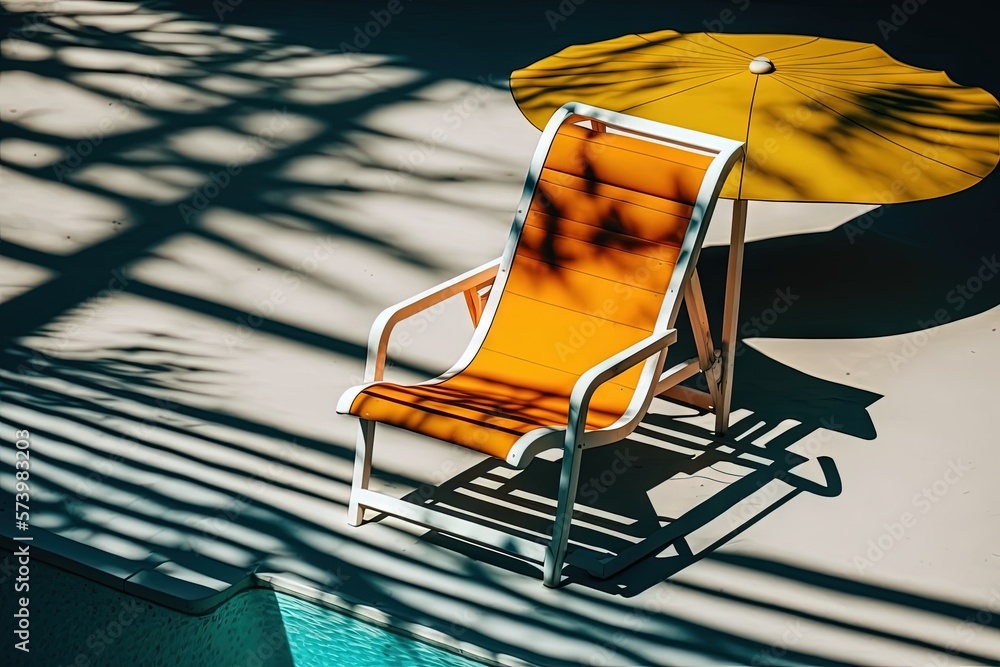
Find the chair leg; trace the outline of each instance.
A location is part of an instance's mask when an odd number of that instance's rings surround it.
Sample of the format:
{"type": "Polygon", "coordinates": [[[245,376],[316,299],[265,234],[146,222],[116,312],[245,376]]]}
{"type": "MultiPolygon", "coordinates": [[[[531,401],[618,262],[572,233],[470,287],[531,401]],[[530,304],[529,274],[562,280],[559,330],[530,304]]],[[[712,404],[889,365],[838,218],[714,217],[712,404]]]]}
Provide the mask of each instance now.
{"type": "Polygon", "coordinates": [[[581,450],[575,446],[565,448],[562,463],[560,478],[558,501],[552,537],[545,553],[543,581],[544,585],[551,588],[559,585],[567,550],[573,511],[579,478],[581,450]]]}
{"type": "Polygon", "coordinates": [[[737,199],[733,204],[732,228],[727,271],[727,283],[722,338],[722,375],[720,385],[720,400],[716,410],[716,435],[724,435],[729,428],[737,334],[747,211],[747,200],[737,199]]]}
{"type": "Polygon", "coordinates": [[[715,345],[709,327],[707,311],[697,269],[692,273],[685,291],[684,299],[697,349],[702,371],[705,375],[713,410],[718,412],[722,401],[719,384],[721,365],[721,359],[716,359],[715,345]]]}
{"type": "Polygon", "coordinates": [[[348,523],[352,526],[360,526],[363,522],[365,508],[358,503],[357,491],[368,488],[370,479],[375,421],[360,420],[356,446],[356,451],[348,513],[348,523]]]}

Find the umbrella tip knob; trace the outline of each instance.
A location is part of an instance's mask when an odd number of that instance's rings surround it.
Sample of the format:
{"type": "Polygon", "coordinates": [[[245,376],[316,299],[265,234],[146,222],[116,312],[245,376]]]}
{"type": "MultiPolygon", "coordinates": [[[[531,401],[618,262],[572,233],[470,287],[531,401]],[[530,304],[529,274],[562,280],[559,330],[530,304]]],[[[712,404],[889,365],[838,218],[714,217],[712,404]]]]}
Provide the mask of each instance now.
{"type": "Polygon", "coordinates": [[[775,69],[773,62],[768,58],[763,56],[758,56],[749,62],[749,68],[750,72],[757,75],[768,74],[774,71],[775,69]]]}

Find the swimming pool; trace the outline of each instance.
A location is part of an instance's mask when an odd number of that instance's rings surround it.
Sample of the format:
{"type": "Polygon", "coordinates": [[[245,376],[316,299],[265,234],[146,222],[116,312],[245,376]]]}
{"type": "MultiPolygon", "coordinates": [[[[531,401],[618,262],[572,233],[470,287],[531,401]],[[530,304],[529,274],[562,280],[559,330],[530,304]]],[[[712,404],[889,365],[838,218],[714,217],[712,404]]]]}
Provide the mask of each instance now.
{"type": "MultiPolygon", "coordinates": [[[[145,601],[34,560],[31,570],[30,595],[31,637],[29,654],[14,650],[8,625],[0,651],[0,664],[46,667],[113,667],[152,666],[179,667],[381,667],[388,666],[423,667],[482,667],[482,663],[434,647],[283,593],[255,588],[237,595],[208,615],[190,616],[145,601]]],[[[10,580],[2,582],[2,617],[9,620],[15,609],[10,580]]],[[[8,551],[0,551],[0,559],[11,556],[8,551]]]]}

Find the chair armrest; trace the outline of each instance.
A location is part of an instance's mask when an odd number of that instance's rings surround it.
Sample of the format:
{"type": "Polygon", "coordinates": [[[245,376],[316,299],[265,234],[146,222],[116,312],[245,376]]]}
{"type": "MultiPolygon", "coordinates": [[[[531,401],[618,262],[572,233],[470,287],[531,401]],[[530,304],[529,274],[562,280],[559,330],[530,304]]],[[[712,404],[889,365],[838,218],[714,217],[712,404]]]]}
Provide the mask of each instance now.
{"type": "Polygon", "coordinates": [[[599,363],[581,375],[574,385],[570,398],[567,428],[567,443],[574,442],[579,443],[586,423],[586,418],[591,398],[600,385],[632,367],[641,361],[661,351],[676,341],[677,335],[676,329],[669,329],[651,335],[639,341],[628,348],[599,363]]]}
{"type": "Polygon", "coordinates": [[[451,297],[494,280],[498,272],[501,257],[434,287],[382,311],[374,322],[369,335],[364,381],[369,382],[382,380],[389,338],[394,326],[401,321],[451,297]]]}

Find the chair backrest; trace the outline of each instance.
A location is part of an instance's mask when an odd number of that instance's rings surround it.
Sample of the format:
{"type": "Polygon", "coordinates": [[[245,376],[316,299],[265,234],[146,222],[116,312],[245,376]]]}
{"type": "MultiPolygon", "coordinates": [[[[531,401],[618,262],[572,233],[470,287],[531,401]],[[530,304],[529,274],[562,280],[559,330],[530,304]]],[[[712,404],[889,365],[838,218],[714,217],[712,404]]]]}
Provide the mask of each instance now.
{"type": "MultiPolygon", "coordinates": [[[[528,363],[540,369],[558,369],[573,378],[657,330],[673,327],[683,290],[704,237],[705,228],[725,176],[741,154],[741,143],[572,103],[557,112],[546,129],[534,158],[493,291],[472,345],[510,359],[509,364],[528,363]],[[598,129],[581,126],[579,122],[596,122],[598,129]]],[[[615,379],[616,388],[603,393],[613,403],[628,402],[636,387],[648,379],[638,366],[615,379]]],[[[595,405],[606,402],[595,396],[595,405]]]]}

